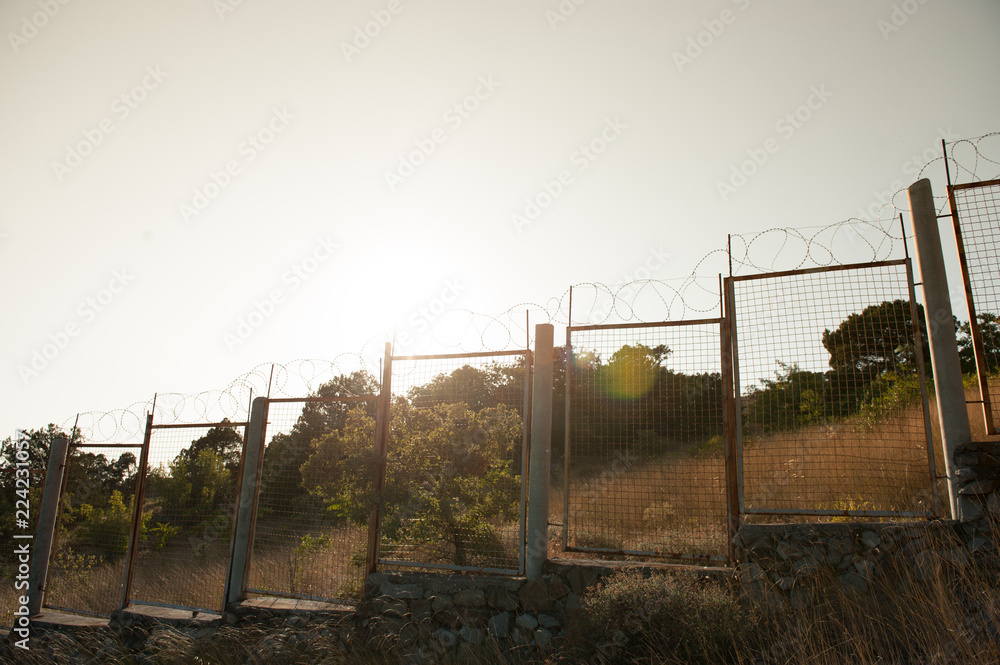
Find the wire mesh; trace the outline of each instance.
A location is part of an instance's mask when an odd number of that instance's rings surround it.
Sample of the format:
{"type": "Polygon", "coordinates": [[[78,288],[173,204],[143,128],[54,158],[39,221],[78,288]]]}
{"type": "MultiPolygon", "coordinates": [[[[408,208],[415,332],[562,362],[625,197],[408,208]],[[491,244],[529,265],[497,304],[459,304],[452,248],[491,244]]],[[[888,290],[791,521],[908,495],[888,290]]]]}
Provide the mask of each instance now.
{"type": "MultiPolygon", "coordinates": [[[[374,477],[374,438],[376,397],[358,401],[334,399],[270,401],[251,559],[247,588],[250,592],[347,601],[359,601],[364,577],[368,519],[372,502],[371,488],[374,477]]],[[[358,386],[358,394],[376,385],[358,386]]]]}
{"type": "Polygon", "coordinates": [[[813,516],[875,513],[893,515],[932,514],[934,507],[928,456],[929,441],[919,380],[922,355],[916,352],[915,324],[909,300],[910,286],[906,260],[883,263],[732,278],[735,311],[736,391],[739,407],[743,500],[743,513],[787,513],[813,516]]]}
{"type": "Polygon", "coordinates": [[[726,559],[728,538],[723,419],[724,398],[721,371],[720,320],[639,327],[591,327],[571,330],[570,405],[568,451],[554,466],[565,468],[563,503],[553,515],[554,522],[565,518],[565,546],[571,551],[676,559],[726,559]]]}
{"type": "MultiPolygon", "coordinates": [[[[988,425],[988,433],[1000,432],[1000,414],[996,413],[1000,405],[1000,180],[952,188],[959,224],[957,229],[964,252],[964,270],[972,298],[971,305],[976,314],[975,320],[970,321],[972,336],[981,340],[976,369],[979,378],[984,409],[991,421],[988,425]]],[[[971,340],[966,340],[966,348],[971,340]]]]}
{"type": "Polygon", "coordinates": [[[230,555],[232,522],[235,512],[246,423],[196,424],[153,428],[151,432],[144,492],[129,602],[139,604],[146,602],[220,612],[223,607],[223,596],[230,555]]]}
{"type": "Polygon", "coordinates": [[[73,445],[69,453],[53,554],[46,583],[45,606],[79,613],[106,616],[119,607],[126,563],[126,554],[131,531],[140,447],[120,448],[83,447],[73,445]]]}
{"type": "Polygon", "coordinates": [[[422,357],[397,357],[392,359],[392,403],[384,490],[380,507],[380,565],[414,565],[428,568],[477,569],[489,572],[517,573],[522,566],[524,535],[524,472],[526,461],[525,383],[528,353],[422,357]]]}

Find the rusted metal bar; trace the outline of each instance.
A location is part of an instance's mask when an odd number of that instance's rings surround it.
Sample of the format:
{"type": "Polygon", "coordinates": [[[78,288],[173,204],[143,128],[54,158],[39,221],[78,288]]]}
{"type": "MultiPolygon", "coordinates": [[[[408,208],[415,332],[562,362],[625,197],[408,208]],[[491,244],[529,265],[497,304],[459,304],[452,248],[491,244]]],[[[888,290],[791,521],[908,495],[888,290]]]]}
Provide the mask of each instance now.
{"type": "Polygon", "coordinates": [[[309,403],[368,402],[377,401],[380,397],[376,395],[365,395],[363,396],[348,396],[326,397],[287,398],[269,398],[269,403],[309,403]]]}
{"type": "Polygon", "coordinates": [[[566,550],[570,552],[585,553],[595,553],[625,556],[689,560],[700,561],[709,561],[724,562],[728,560],[728,555],[721,556],[717,555],[703,555],[687,553],[675,553],[606,548],[586,547],[573,547],[566,550]]]}
{"type": "Polygon", "coordinates": [[[379,563],[383,565],[417,568],[421,568],[447,570],[478,573],[484,573],[502,575],[516,575],[518,571],[511,569],[504,569],[483,567],[461,566],[450,564],[424,563],[395,560],[380,560],[379,563]]]}
{"type": "Polygon", "coordinates": [[[388,434],[390,426],[391,407],[392,343],[386,343],[384,355],[383,373],[374,444],[376,457],[375,476],[373,480],[373,494],[375,501],[370,509],[366,561],[366,574],[372,574],[376,572],[379,560],[380,530],[380,521],[381,517],[378,503],[384,491],[386,472],[388,445],[388,434]]]}
{"type": "Polygon", "coordinates": [[[732,432],[735,458],[737,508],[736,512],[738,516],[745,512],[742,434],[742,416],[741,389],[739,365],[739,350],[737,328],[737,313],[735,303],[735,286],[733,277],[724,279],[724,289],[726,301],[726,322],[729,328],[729,337],[732,380],[731,392],[732,396],[732,432]]]}
{"type": "MultiPolygon", "coordinates": [[[[524,395],[522,426],[521,484],[519,522],[519,554],[518,575],[525,574],[527,539],[527,487],[529,456],[531,417],[533,362],[533,355],[529,352],[524,355],[524,368],[525,372],[524,395]]],[[[526,336],[531,336],[529,331],[526,336]]]]}
{"type": "Polygon", "coordinates": [[[833,516],[856,517],[885,517],[889,518],[902,517],[915,517],[933,519],[934,515],[929,511],[862,510],[811,509],[743,508],[743,514],[762,515],[800,516],[833,516]]]}
{"type": "Polygon", "coordinates": [[[712,318],[708,319],[703,319],[638,323],[608,324],[604,324],[581,326],[573,326],[569,329],[573,331],[585,331],[604,330],[627,329],[650,328],[688,326],[705,325],[715,325],[721,322],[721,318],[712,318]]]}
{"type": "Polygon", "coordinates": [[[570,286],[568,301],[568,324],[566,328],[566,337],[565,350],[563,355],[565,388],[564,393],[565,402],[564,407],[564,451],[563,468],[564,486],[562,542],[562,550],[567,552],[568,542],[570,494],[570,448],[572,421],[571,417],[572,373],[573,360],[572,337],[572,302],[573,290],[570,286]]]}
{"type": "Polygon", "coordinates": [[[439,360],[450,359],[475,358],[497,356],[512,356],[524,354],[525,350],[515,350],[513,351],[491,351],[468,353],[442,354],[428,355],[393,356],[392,361],[415,360],[439,360]]]}
{"type": "MultiPolygon", "coordinates": [[[[732,359],[732,347],[729,322],[724,318],[720,323],[721,368],[723,387],[723,427],[725,446],[726,499],[728,524],[728,560],[735,563],[735,546],[734,541],[739,525],[739,493],[737,463],[737,454],[735,442],[735,396],[733,392],[732,359]]],[[[726,285],[723,283],[720,296],[724,304],[727,300],[725,294],[726,285]]]]}
{"type": "MultiPolygon", "coordinates": [[[[959,186],[948,185],[948,198],[955,235],[957,248],[969,315],[969,322],[977,370],[977,375],[982,401],[982,410],[986,431],[992,434],[996,433],[988,377],[985,348],[978,320],[971,280],[956,201],[954,193],[959,186]]],[[[1000,180],[990,182],[994,184],[1000,184],[1000,180]]]]}
{"type": "Polygon", "coordinates": [[[904,259],[895,260],[849,264],[837,266],[825,266],[813,268],[790,270],[731,277],[730,279],[734,281],[750,281],[802,275],[853,270],[878,268],[903,265],[905,261],[904,259]]]}
{"type": "Polygon", "coordinates": [[[242,421],[240,422],[227,422],[205,423],[181,423],[154,425],[153,424],[152,429],[173,429],[196,428],[233,427],[246,427],[249,422],[242,421]]]}
{"type": "Polygon", "coordinates": [[[133,578],[144,497],[151,438],[153,427],[153,412],[148,412],[143,446],[140,458],[135,491],[133,497],[134,504],[129,544],[126,557],[126,563],[119,608],[123,610],[128,606],[133,578]]]}
{"type": "Polygon", "coordinates": [[[983,181],[968,183],[953,185],[950,187],[955,190],[961,190],[988,187],[1000,185],[1000,179],[994,179],[996,180],[983,181]]]}

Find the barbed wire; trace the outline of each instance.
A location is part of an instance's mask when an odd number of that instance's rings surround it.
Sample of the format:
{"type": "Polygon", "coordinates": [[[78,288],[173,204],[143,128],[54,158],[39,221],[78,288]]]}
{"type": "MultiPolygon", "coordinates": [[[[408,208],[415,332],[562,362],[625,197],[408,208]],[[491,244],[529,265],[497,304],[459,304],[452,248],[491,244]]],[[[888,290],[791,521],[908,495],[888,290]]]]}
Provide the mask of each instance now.
{"type": "Polygon", "coordinates": [[[905,257],[904,230],[897,216],[888,220],[869,221],[853,218],[822,227],[802,228],[774,228],[747,234],[731,234],[730,239],[732,269],[734,276],[752,272],[763,273],[890,260],[905,257]]]}
{"type": "MultiPolygon", "coordinates": [[[[908,212],[905,187],[880,206],[874,219],[851,218],[823,226],[769,229],[729,235],[727,247],[706,252],[686,277],[664,280],[642,279],[620,284],[581,282],[543,303],[524,302],[492,315],[461,308],[447,309],[367,340],[359,353],[343,353],[330,360],[303,359],[282,363],[262,363],[231,381],[225,388],[193,394],[165,393],[122,409],[78,414],[82,438],[91,443],[141,443],[147,414],[152,410],[157,425],[247,420],[253,396],[304,397],[315,393],[321,385],[337,376],[365,370],[378,380],[385,341],[392,341],[394,355],[497,352],[531,348],[535,323],[549,323],[559,327],[669,321],[708,317],[721,310],[720,275],[739,275],[892,260],[905,257],[907,236],[899,214],[908,212]]],[[[924,164],[915,180],[927,177],[937,184],[939,208],[947,209],[946,162],[954,184],[1000,178],[1000,131],[945,144],[945,154],[924,164]]],[[[68,432],[76,415],[63,424],[68,432]]]]}

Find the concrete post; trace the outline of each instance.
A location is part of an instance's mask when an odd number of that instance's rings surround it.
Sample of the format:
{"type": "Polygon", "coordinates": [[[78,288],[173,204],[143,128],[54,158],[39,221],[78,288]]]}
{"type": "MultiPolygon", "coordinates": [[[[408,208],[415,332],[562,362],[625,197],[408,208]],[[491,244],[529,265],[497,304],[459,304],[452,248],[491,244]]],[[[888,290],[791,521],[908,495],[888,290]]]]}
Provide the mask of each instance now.
{"type": "Polygon", "coordinates": [[[52,441],[44,484],[30,565],[28,584],[28,608],[29,616],[34,616],[40,613],[43,603],[49,562],[51,558],[55,527],[61,495],[68,452],[69,442],[65,436],[58,436],[52,441]]]}
{"type": "Polygon", "coordinates": [[[527,525],[526,536],[527,540],[526,573],[528,579],[540,578],[548,550],[549,492],[550,480],[553,377],[553,343],[554,329],[551,324],[538,324],[535,328],[535,341],[533,375],[530,449],[528,482],[529,486],[527,525]]]}
{"type": "Polygon", "coordinates": [[[971,441],[971,434],[949,290],[940,238],[938,221],[930,181],[924,178],[907,188],[913,226],[917,261],[924,294],[927,329],[946,472],[948,480],[952,519],[973,515],[973,506],[958,494],[958,479],[955,473],[955,450],[971,441]]]}
{"type": "Polygon", "coordinates": [[[234,536],[233,553],[229,577],[226,584],[225,607],[228,611],[230,604],[246,599],[243,591],[248,569],[259,495],[259,476],[261,468],[268,404],[266,396],[253,399],[247,438],[244,450],[243,475],[237,515],[237,522],[234,536]]]}

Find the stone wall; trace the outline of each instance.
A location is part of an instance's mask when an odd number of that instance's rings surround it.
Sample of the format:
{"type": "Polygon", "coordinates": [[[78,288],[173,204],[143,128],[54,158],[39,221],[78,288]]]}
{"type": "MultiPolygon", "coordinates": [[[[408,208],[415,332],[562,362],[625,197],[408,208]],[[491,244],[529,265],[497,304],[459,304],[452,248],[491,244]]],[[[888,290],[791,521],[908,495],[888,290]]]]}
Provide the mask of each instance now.
{"type": "Polygon", "coordinates": [[[737,580],[747,593],[769,602],[799,608],[814,602],[818,593],[833,583],[851,592],[866,593],[895,584],[902,578],[925,582],[970,570],[997,576],[1000,570],[996,533],[986,518],[968,522],[944,521],[900,523],[839,523],[784,525],[745,525],[740,528],[736,540],[737,580]]]}
{"type": "MultiPolygon", "coordinates": [[[[581,595],[606,577],[625,568],[638,568],[647,573],[668,568],[664,565],[557,559],[546,561],[543,577],[534,580],[453,573],[385,572],[369,575],[359,613],[361,624],[372,636],[389,640],[404,654],[404,660],[411,663],[430,662],[446,652],[475,654],[491,648],[509,652],[513,649],[538,654],[549,652],[562,638],[568,614],[580,606],[581,595]]],[[[697,569],[702,577],[727,577],[732,573],[722,569],[697,569]]]]}

